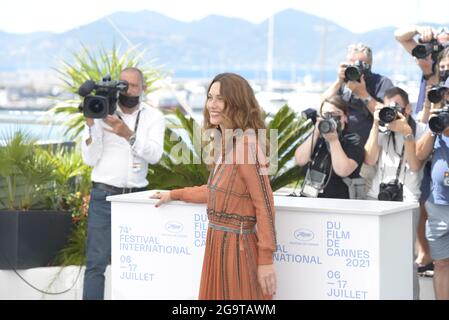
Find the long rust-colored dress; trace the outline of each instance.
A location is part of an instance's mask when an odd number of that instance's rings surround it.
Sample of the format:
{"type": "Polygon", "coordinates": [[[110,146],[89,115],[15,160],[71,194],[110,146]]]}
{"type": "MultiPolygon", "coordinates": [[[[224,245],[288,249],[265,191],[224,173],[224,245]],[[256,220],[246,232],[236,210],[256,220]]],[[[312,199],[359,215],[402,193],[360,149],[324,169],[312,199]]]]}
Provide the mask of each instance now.
{"type": "MultiPolygon", "coordinates": [[[[242,299],[271,299],[271,296],[263,295],[262,291],[257,279],[257,266],[273,264],[272,255],[276,248],[276,238],[274,224],[275,215],[272,190],[270,185],[268,176],[260,173],[262,168],[258,160],[251,163],[247,162],[243,164],[217,164],[214,171],[210,174],[208,185],[172,190],[170,194],[172,199],[198,203],[207,203],[207,211],[209,222],[200,286],[199,299],[215,300],[242,299]]],[[[247,144],[244,151],[249,150],[247,144]]]]}

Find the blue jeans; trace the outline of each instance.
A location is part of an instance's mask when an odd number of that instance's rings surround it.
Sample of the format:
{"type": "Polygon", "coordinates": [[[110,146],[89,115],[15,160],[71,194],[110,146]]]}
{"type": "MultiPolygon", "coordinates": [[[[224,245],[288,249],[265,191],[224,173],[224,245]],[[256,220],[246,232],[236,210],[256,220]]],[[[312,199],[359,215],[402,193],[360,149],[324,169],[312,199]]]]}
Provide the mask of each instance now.
{"type": "Polygon", "coordinates": [[[83,300],[100,300],[104,299],[105,278],[104,273],[111,257],[111,206],[110,202],[106,201],[106,197],[115,194],[95,188],[92,188],[89,206],[87,232],[87,247],[86,251],[87,257],[86,268],[84,277],[83,300]]]}

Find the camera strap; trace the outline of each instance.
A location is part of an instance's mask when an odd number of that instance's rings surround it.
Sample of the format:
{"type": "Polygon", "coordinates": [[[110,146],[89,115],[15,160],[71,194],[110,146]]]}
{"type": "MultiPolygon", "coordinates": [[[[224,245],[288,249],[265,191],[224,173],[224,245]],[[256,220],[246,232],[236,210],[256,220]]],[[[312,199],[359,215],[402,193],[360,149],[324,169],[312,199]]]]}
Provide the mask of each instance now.
{"type": "MultiPolygon", "coordinates": [[[[137,116],[134,129],[134,133],[138,132],[137,131],[137,129],[139,124],[140,116],[142,109],[138,112],[137,116]]],[[[124,121],[122,117],[117,113],[116,113],[119,119],[123,121],[124,121]]]]}
{"type": "MultiPolygon", "coordinates": [[[[397,168],[396,173],[395,180],[398,181],[400,174],[401,168],[403,161],[405,149],[405,143],[404,143],[401,151],[399,164],[397,168]]],[[[393,140],[393,147],[395,154],[397,154],[396,150],[395,137],[390,134],[388,138],[389,139],[387,145],[386,156],[388,156],[388,153],[390,145],[391,140],[393,140]]],[[[383,182],[384,179],[385,169],[386,164],[385,163],[382,169],[382,176],[380,182],[383,182]]],[[[404,172],[405,170],[405,165],[404,167],[404,172]]],[[[404,175],[404,179],[405,181],[405,177],[404,175]]]]}
{"type": "Polygon", "coordinates": [[[332,167],[332,162],[329,151],[329,148],[324,138],[319,138],[318,142],[313,153],[311,155],[311,159],[308,163],[308,167],[306,173],[306,177],[303,182],[301,193],[302,194],[306,186],[307,178],[313,182],[318,191],[318,192],[322,192],[327,186],[331,178],[333,172],[332,167]],[[322,178],[321,181],[315,180],[318,176],[322,178]]]}
{"type": "MultiPolygon", "coordinates": [[[[405,143],[404,143],[400,157],[400,161],[397,169],[396,174],[395,180],[398,181],[400,173],[401,166],[403,162],[404,155],[405,149],[405,143]]],[[[405,165],[404,167],[404,172],[405,170],[405,165]]],[[[404,175],[404,179],[405,181],[405,177],[404,175]]]]}

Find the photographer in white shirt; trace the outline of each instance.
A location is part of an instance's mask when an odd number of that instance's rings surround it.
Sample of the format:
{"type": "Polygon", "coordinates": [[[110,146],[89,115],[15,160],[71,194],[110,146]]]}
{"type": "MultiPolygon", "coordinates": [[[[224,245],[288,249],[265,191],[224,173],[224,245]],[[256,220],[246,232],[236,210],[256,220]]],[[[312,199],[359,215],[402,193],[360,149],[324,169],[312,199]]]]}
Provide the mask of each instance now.
{"type": "Polygon", "coordinates": [[[143,74],[138,68],[125,68],[120,74],[120,80],[128,81],[128,89],[125,93],[120,92],[115,113],[102,119],[86,118],[86,125],[82,140],[82,155],[85,163],[93,167],[91,179],[92,183],[92,188],[89,206],[87,240],[87,259],[84,280],[83,299],[104,299],[104,272],[110,261],[111,251],[111,204],[105,200],[107,196],[146,190],[147,184],[148,164],[156,164],[162,157],[165,126],[165,121],[161,112],[151,107],[144,105],[140,100],[146,88],[143,74]]]}
{"type": "MultiPolygon", "coordinates": [[[[367,193],[367,200],[383,200],[413,202],[418,203],[421,194],[420,187],[424,162],[416,157],[416,142],[424,133],[427,126],[419,122],[415,122],[411,115],[412,111],[407,92],[398,87],[393,87],[385,92],[383,109],[380,105],[374,113],[374,120],[368,140],[365,146],[365,163],[371,166],[378,165],[374,176],[372,184],[367,193]],[[396,108],[396,119],[381,127],[383,120],[388,117],[385,112],[389,108],[396,108]],[[380,132],[380,127],[387,131],[380,132]]],[[[414,299],[419,299],[419,287],[417,273],[417,265],[412,260],[414,270],[413,285],[413,293],[414,299]]],[[[419,212],[416,208],[413,213],[413,244],[415,241],[419,212]]]]}

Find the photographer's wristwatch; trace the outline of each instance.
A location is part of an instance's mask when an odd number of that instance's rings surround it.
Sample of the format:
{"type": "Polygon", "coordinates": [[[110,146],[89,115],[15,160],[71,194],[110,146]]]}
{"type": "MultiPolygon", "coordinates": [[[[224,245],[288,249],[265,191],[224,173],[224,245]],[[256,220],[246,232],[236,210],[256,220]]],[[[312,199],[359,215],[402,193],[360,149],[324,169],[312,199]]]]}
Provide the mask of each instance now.
{"type": "Polygon", "coordinates": [[[407,141],[414,141],[415,139],[414,135],[411,133],[409,135],[408,133],[405,137],[404,135],[404,140],[407,141]]]}
{"type": "Polygon", "coordinates": [[[128,141],[131,147],[132,146],[133,146],[136,140],[136,135],[137,134],[133,133],[128,140],[128,141]]]}

